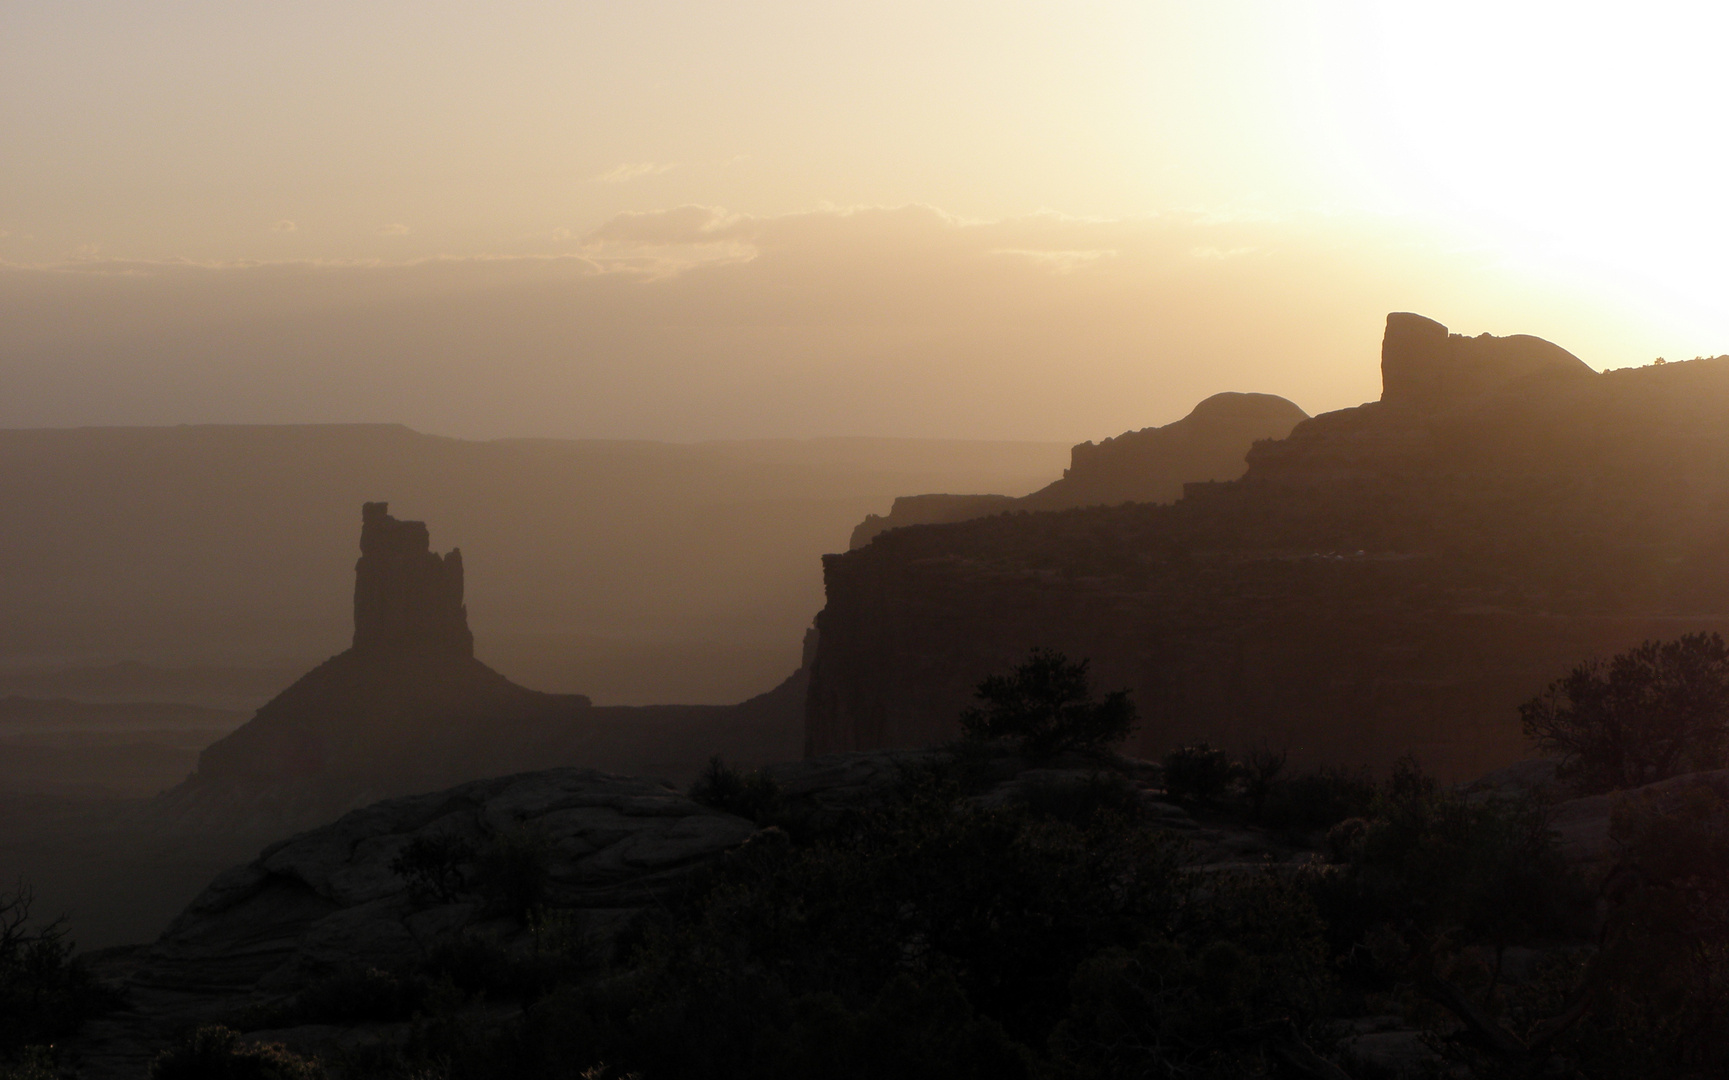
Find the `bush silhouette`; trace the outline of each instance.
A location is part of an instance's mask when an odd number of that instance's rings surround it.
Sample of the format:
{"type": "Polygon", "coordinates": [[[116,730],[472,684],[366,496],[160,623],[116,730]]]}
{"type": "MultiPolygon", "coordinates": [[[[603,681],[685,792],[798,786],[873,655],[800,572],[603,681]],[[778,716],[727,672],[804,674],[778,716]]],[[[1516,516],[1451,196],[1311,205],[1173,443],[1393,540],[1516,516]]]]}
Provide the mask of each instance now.
{"type": "Polygon", "coordinates": [[[1202,742],[1181,747],[1166,755],[1163,761],[1165,786],[1168,795],[1180,801],[1191,802],[1210,802],[1222,796],[1241,768],[1225,751],[1202,742]]]}
{"type": "Polygon", "coordinates": [[[1729,760],[1729,648],[1718,634],[1695,633],[1667,642],[1649,641],[1606,662],[1595,660],[1582,664],[1519,709],[1525,733],[1543,749],[1561,756],[1560,774],[1586,793],[1638,787],[1685,772],[1724,767],[1729,760]]]}
{"type": "Polygon", "coordinates": [[[1014,739],[1029,757],[1046,758],[1068,749],[1094,749],[1123,741],[1135,725],[1136,712],[1127,690],[1110,691],[1101,701],[1093,699],[1088,674],[1089,661],[1071,662],[1064,653],[1036,648],[1007,675],[990,676],[977,685],[976,696],[983,706],[968,709],[961,718],[963,733],[969,739],[1014,739]]]}
{"type": "Polygon", "coordinates": [[[34,1047],[44,1047],[76,1031],[85,1020],[102,1013],[115,1003],[114,995],[99,984],[81,962],[73,957],[74,947],[63,919],[43,924],[31,921],[34,893],[29,885],[21,882],[10,890],[0,890],[0,1065],[34,1047]]]}
{"type": "Polygon", "coordinates": [[[157,1058],[150,1068],[150,1080],[318,1080],[326,1074],[318,1063],[292,1054],[279,1044],[246,1043],[232,1028],[208,1026],[195,1030],[157,1058]]]}

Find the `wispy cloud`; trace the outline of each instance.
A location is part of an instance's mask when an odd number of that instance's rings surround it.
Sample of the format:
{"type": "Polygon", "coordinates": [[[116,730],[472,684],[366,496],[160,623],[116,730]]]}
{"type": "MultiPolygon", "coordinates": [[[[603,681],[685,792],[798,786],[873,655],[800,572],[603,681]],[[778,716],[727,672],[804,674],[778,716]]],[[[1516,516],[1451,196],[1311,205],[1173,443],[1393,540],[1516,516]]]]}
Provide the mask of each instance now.
{"type": "Polygon", "coordinates": [[[382,226],[377,230],[380,235],[396,236],[400,236],[409,234],[411,230],[407,225],[400,223],[391,223],[382,226]]]}
{"type": "Polygon", "coordinates": [[[269,226],[269,230],[276,233],[289,233],[297,231],[298,227],[294,221],[283,219],[276,222],[269,226]]]}
{"type": "Polygon", "coordinates": [[[1078,269],[1095,264],[1101,260],[1117,256],[1119,252],[1115,249],[1049,250],[1018,248],[999,248],[990,250],[990,254],[1018,257],[1028,259],[1058,273],[1070,273],[1078,269]]]}
{"type": "Polygon", "coordinates": [[[634,162],[636,163],[621,163],[612,169],[591,178],[592,182],[600,183],[619,184],[628,182],[644,176],[658,175],[680,167],[679,163],[634,162]]]}

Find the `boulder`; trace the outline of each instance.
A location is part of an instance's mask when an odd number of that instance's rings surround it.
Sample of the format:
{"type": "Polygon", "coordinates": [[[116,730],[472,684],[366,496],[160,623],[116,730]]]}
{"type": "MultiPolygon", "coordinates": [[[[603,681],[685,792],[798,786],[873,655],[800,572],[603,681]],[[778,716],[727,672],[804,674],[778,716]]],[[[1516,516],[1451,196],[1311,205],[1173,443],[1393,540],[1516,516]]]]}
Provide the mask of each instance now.
{"type": "Polygon", "coordinates": [[[282,1000],[313,980],[354,965],[398,969],[418,964],[432,947],[469,932],[512,934],[510,922],[489,911],[473,856],[460,868],[469,886],[447,900],[420,894],[390,864],[416,838],[445,838],[463,842],[472,854],[501,837],[532,836],[544,852],[548,901],[575,913],[582,930],[604,949],[637,912],[683,886],[695,869],[753,835],[751,822],[699,805],[663,782],[571,768],[473,782],[446,791],[379,802],[267,848],[255,861],[223,873],[173,922],[149,952],[132,985],[157,1014],[202,1019],[230,1015],[244,1005],[282,1000]]]}

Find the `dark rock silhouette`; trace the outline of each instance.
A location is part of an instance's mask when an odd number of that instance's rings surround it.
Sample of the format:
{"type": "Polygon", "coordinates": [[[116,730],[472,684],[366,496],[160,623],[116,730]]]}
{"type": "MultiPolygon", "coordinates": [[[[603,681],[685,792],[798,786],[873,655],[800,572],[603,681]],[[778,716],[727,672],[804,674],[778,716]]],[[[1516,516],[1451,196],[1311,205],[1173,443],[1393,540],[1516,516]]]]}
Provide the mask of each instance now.
{"type": "Polygon", "coordinates": [[[593,707],[583,695],[545,693],[518,686],[477,659],[465,614],[461,553],[435,554],[425,523],[394,520],[384,502],[366,503],[355,580],[353,646],[305,675],[261,708],[246,724],[203,750],[195,774],[163,799],[162,809],[181,823],[219,830],[268,830],[308,825],[378,798],[434,789],[472,780],[562,764],[626,768],[678,778],[690,777],[714,752],[751,764],[793,752],[806,685],[801,669],[773,691],[736,706],[593,707]]]}
{"type": "Polygon", "coordinates": [[[978,680],[1016,664],[1033,644],[1092,659],[1095,686],[1132,688],[1144,722],[1129,751],[1152,756],[1199,737],[1231,746],[1289,745],[1294,761],[1385,764],[1409,751],[1443,775],[1469,775],[1526,756],[1515,708],[1584,657],[1610,655],[1645,639],[1729,626],[1729,356],[1596,374],[1558,347],[1532,337],[1460,337],[1419,316],[1393,314],[1384,343],[1385,399],[1303,421],[1283,440],[1256,443],[1241,480],[1189,485],[1180,502],[1000,516],[892,531],[859,550],[825,558],[827,597],[807,710],[807,753],[932,744],[950,738],[978,680]]]}
{"type": "Polygon", "coordinates": [[[848,549],[861,548],[885,530],[906,526],[926,524],[942,524],[968,520],[1014,509],[1020,500],[1012,496],[989,494],[975,495],[922,494],[896,497],[888,515],[870,514],[853,530],[848,549]]]}
{"type": "Polygon", "coordinates": [[[922,495],[897,498],[888,516],[869,515],[854,531],[850,547],[857,550],[888,529],[912,525],[952,523],[1010,511],[1063,509],[1130,502],[1167,503],[1181,497],[1185,483],[1236,479],[1246,470],[1245,454],[1259,440],[1283,438],[1308,415],[1285,398],[1267,394],[1226,392],[1204,399],[1186,417],[1162,427],[1151,427],[1071,448],[1071,465],[1057,481],[1020,499],[997,495],[922,495]]]}
{"type": "Polygon", "coordinates": [[[1382,349],[1383,403],[1396,408],[1432,409],[1476,398],[1488,392],[1542,379],[1580,379],[1596,374],[1584,362],[1553,343],[1527,334],[1497,337],[1485,333],[1473,338],[1449,333],[1446,326],[1414,313],[1393,313],[1388,316],[1382,349]]]}
{"type": "Polygon", "coordinates": [[[1309,415],[1289,400],[1270,394],[1225,392],[1206,398],[1183,418],[1168,425],[1132,431],[1096,444],[1088,442],[1073,447],[1071,465],[1062,478],[1018,501],[1020,509],[1051,510],[1129,502],[1168,503],[1181,497],[1185,483],[1239,478],[1247,468],[1245,454],[1258,441],[1283,438],[1309,415]]]}
{"type": "Polygon", "coordinates": [[[398,520],[389,515],[387,502],[370,502],[363,505],[361,557],[356,566],[353,650],[364,655],[416,654],[430,657],[473,658],[474,648],[463,597],[463,569],[460,548],[441,556],[431,551],[429,533],[424,522],[398,520]]]}
{"type": "Polygon", "coordinates": [[[426,524],[391,518],[386,503],[374,502],[363,507],[361,552],[355,573],[353,646],[308,673],[260,709],[248,723],[203,751],[191,786],[301,784],[346,797],[374,797],[436,787],[517,767],[543,743],[566,733],[591,705],[585,696],[545,694],[517,686],[473,657],[473,638],[467,626],[460,551],[441,556],[431,551],[426,524]]]}

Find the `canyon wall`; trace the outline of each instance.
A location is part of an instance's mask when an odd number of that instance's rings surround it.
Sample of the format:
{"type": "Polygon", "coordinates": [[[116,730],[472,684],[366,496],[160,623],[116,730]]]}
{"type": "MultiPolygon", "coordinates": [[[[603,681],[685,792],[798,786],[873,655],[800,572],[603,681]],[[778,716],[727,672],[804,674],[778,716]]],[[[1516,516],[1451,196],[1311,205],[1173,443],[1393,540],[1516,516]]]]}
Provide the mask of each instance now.
{"type": "Polygon", "coordinates": [[[1303,421],[1285,440],[1257,443],[1241,480],[1190,485],[1181,501],[996,517],[888,532],[863,549],[825,558],[827,595],[806,709],[806,753],[928,744],[951,738],[976,682],[1042,645],[1091,659],[1097,688],[1131,687],[1143,719],[1129,749],[1148,755],[1200,737],[1238,749],[1262,743],[1288,747],[1297,761],[1384,765],[1407,752],[1451,776],[1482,770],[1526,754],[1515,708],[1576,662],[1654,637],[1729,626],[1729,357],[1597,374],[1559,347],[1532,337],[1461,337],[1418,315],[1393,314],[1383,345],[1384,400],[1303,421]]]}
{"type": "Polygon", "coordinates": [[[1308,415],[1291,401],[1269,394],[1225,392],[1204,399],[1184,418],[1163,426],[1130,431],[1113,438],[1079,444],[1071,448],[1071,464],[1057,480],[1025,496],[928,494],[896,498],[888,516],[869,515],[854,529],[849,548],[859,549],[887,530],[913,525],[950,523],[1013,511],[1053,510],[1131,502],[1165,503],[1180,498],[1186,483],[1235,479],[1246,471],[1245,453],[1258,441],[1283,438],[1308,415]]]}

